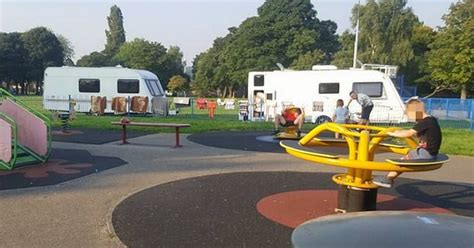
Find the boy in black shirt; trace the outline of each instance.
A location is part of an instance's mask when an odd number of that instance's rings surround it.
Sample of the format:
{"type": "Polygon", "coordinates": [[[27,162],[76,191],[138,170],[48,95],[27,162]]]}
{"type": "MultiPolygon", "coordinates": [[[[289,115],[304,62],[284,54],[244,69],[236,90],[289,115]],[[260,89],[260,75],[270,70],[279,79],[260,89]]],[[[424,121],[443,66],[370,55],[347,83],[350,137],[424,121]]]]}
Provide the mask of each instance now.
{"type": "MultiPolygon", "coordinates": [[[[427,114],[423,107],[422,119],[417,121],[417,122],[410,130],[398,130],[394,132],[388,132],[390,136],[403,138],[415,135],[419,138],[419,144],[417,148],[409,151],[409,153],[401,159],[408,159],[412,160],[421,159],[436,159],[440,146],[441,146],[442,136],[440,127],[436,118],[427,114]]],[[[384,177],[374,177],[373,183],[379,186],[389,188],[392,186],[393,182],[402,172],[390,172],[384,177]]]]}

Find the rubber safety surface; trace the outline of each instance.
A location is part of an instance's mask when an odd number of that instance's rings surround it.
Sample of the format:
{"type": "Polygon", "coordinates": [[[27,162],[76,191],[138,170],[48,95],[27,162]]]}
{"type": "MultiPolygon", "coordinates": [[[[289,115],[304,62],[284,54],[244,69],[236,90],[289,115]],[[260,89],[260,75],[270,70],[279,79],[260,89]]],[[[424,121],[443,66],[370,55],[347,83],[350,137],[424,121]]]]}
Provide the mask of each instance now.
{"type": "MultiPolygon", "coordinates": [[[[130,247],[291,247],[290,238],[294,227],[309,219],[323,215],[332,214],[336,203],[336,186],[331,180],[331,174],[323,173],[277,172],[243,172],[205,176],[186,179],[167,183],[144,190],[129,197],[120,203],[113,212],[112,221],[115,232],[123,243],[130,247]]],[[[414,180],[401,178],[392,190],[379,189],[378,210],[413,210],[474,216],[473,201],[473,185],[456,184],[414,180]]]]}

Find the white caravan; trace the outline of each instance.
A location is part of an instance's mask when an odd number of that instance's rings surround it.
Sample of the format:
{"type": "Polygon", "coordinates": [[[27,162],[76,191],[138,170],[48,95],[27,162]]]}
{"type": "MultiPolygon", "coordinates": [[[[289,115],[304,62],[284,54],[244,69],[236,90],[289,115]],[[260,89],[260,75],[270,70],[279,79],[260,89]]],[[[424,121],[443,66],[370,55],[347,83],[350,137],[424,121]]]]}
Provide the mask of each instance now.
{"type": "Polygon", "coordinates": [[[155,74],[145,70],[138,70],[119,67],[73,67],[65,66],[63,67],[49,67],[45,70],[44,79],[43,105],[45,109],[52,110],[65,111],[69,111],[69,97],[77,102],[74,108],[77,112],[89,112],[91,108],[91,96],[107,97],[107,105],[105,111],[107,113],[114,112],[111,108],[112,97],[126,97],[141,96],[148,97],[150,104],[148,104],[148,112],[151,112],[151,102],[153,98],[166,98],[158,78],[155,74]]]}
{"type": "MultiPolygon", "coordinates": [[[[334,66],[325,66],[313,66],[312,70],[306,71],[295,71],[291,70],[271,71],[250,72],[248,79],[248,92],[249,102],[254,104],[249,104],[249,119],[253,120],[265,117],[265,119],[272,118],[288,105],[292,105],[303,108],[305,115],[305,120],[314,123],[324,122],[332,118],[338,99],[343,99],[346,106],[350,98],[349,94],[352,90],[367,94],[373,100],[374,108],[370,117],[370,123],[395,123],[406,122],[407,118],[404,113],[405,106],[388,74],[393,72],[393,66],[378,67],[382,70],[363,69],[338,69],[334,66]]],[[[354,100],[349,109],[352,114],[361,113],[361,107],[354,100]]]]}

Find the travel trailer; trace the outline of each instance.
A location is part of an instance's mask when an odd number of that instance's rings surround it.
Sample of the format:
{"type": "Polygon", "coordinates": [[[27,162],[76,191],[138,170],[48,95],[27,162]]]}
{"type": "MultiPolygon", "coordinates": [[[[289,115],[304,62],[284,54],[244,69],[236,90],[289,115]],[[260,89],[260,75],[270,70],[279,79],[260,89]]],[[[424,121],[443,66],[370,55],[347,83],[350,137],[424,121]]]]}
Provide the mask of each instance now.
{"type": "MultiPolygon", "coordinates": [[[[313,66],[312,70],[302,71],[287,70],[250,72],[248,78],[248,93],[249,103],[249,119],[254,120],[272,118],[286,107],[291,105],[303,108],[305,116],[305,120],[314,123],[321,123],[330,120],[333,115],[337,99],[343,99],[346,106],[349,99],[349,94],[353,89],[357,92],[367,94],[373,100],[374,108],[370,117],[370,123],[395,123],[406,122],[407,118],[404,113],[404,104],[390,78],[394,71],[394,66],[382,66],[378,65],[364,66],[360,69],[339,69],[331,64],[322,66],[313,66]]],[[[352,114],[360,113],[361,109],[357,102],[353,100],[349,109],[352,114]]]]}
{"type": "MultiPolygon", "coordinates": [[[[138,70],[120,67],[73,67],[65,66],[63,67],[50,67],[45,70],[44,77],[44,82],[43,105],[45,109],[59,111],[66,111],[70,110],[70,99],[75,102],[74,110],[78,112],[89,112],[91,109],[91,96],[106,97],[107,102],[105,108],[105,113],[115,112],[112,109],[112,99],[115,97],[123,97],[127,98],[136,96],[147,97],[150,102],[158,100],[165,102],[166,97],[158,78],[155,74],[145,70],[138,70]]],[[[147,112],[152,113],[153,108],[153,104],[148,104],[147,112]]]]}

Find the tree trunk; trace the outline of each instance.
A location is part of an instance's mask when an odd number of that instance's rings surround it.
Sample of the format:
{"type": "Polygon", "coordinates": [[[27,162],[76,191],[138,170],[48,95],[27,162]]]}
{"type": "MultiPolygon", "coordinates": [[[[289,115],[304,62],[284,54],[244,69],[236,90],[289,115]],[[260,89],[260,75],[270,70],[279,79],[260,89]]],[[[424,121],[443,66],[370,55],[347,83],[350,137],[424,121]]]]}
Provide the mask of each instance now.
{"type": "Polygon", "coordinates": [[[227,94],[227,86],[225,86],[222,92],[222,93],[221,97],[225,98],[227,94]]]}
{"type": "Polygon", "coordinates": [[[467,97],[467,93],[466,86],[464,83],[461,87],[461,94],[460,99],[461,99],[465,100],[467,97]]]}

